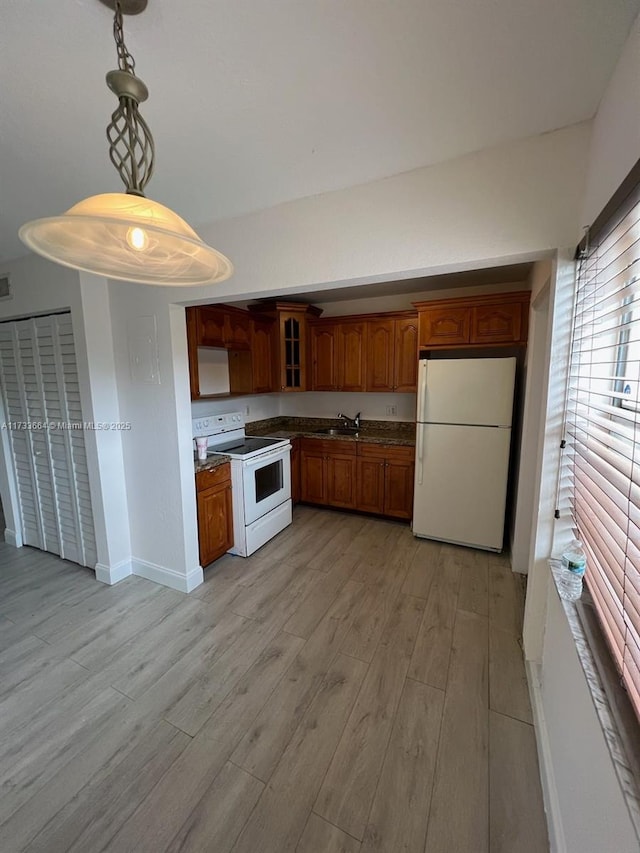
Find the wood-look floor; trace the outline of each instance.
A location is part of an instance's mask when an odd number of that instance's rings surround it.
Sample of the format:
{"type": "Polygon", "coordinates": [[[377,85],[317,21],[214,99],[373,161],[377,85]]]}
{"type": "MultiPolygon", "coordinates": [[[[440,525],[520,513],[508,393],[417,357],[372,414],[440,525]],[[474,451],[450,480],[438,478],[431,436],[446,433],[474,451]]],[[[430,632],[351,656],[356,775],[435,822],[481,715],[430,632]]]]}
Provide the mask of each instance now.
{"type": "Polygon", "coordinates": [[[531,716],[519,640],[522,618],[522,586],[503,557],[414,539],[406,525],[299,506],[292,526],[249,559],[227,556],[205,572],[206,582],[189,597],[135,577],[110,588],[97,583],[88,571],[41,552],[0,545],[0,849],[4,851],[155,853],[183,851],[222,853],[537,853],[548,850],[531,716]]]}

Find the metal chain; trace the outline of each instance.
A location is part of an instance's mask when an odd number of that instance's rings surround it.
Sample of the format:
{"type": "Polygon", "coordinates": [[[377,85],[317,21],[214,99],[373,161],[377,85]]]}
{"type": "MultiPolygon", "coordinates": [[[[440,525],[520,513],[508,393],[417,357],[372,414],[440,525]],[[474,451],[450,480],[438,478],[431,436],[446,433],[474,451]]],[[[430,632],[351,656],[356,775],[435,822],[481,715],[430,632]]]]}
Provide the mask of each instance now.
{"type": "Polygon", "coordinates": [[[124,42],[123,19],[120,1],[116,0],[113,30],[118,56],[118,63],[120,70],[127,71],[134,74],[135,64],[135,60],[129,52],[124,42]]]}

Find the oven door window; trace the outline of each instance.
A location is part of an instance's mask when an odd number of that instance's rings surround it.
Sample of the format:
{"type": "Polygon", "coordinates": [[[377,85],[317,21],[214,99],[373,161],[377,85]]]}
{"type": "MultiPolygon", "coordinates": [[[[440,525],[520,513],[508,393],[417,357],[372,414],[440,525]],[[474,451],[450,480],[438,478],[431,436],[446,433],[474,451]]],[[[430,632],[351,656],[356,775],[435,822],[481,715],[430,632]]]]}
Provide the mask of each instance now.
{"type": "Polygon", "coordinates": [[[281,458],[269,464],[258,468],[254,471],[255,483],[255,502],[259,505],[261,501],[265,500],[283,489],[283,463],[281,458]]]}

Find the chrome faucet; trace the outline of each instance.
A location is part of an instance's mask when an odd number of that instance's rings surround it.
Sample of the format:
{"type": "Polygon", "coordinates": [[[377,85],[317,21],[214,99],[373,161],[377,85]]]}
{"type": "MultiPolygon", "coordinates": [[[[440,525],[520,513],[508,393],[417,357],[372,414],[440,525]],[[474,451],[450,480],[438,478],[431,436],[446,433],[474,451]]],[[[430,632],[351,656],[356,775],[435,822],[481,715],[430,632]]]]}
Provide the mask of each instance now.
{"type": "Polygon", "coordinates": [[[361,425],[360,420],[361,413],[359,411],[353,419],[352,419],[342,413],[337,414],[338,419],[342,419],[346,428],[350,428],[359,429],[361,425]]]}

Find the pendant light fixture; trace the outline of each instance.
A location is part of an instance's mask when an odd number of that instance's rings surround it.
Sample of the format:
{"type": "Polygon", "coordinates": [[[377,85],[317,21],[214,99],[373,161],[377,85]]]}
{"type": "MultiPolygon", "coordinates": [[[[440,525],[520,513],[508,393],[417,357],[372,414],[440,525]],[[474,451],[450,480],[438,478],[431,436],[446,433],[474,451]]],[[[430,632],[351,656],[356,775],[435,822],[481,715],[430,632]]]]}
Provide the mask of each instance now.
{"type": "Polygon", "coordinates": [[[118,69],[107,73],[107,85],[118,98],[118,105],[107,128],[110,158],[125,186],[126,191],[92,196],[75,205],[62,215],[35,220],[22,226],[19,232],[20,239],[35,252],[62,265],[111,278],[146,284],[173,286],[193,286],[218,282],[229,278],[233,271],[232,265],[226,257],[203,242],[185,221],[170,209],[145,197],[144,190],[153,173],[155,156],[153,136],[137,107],[148,98],[147,86],[134,74],[135,62],[125,45],[123,31],[123,14],[136,14],[144,10],[148,0],[99,0],[114,10],[114,34],[118,56],[118,69]]]}

